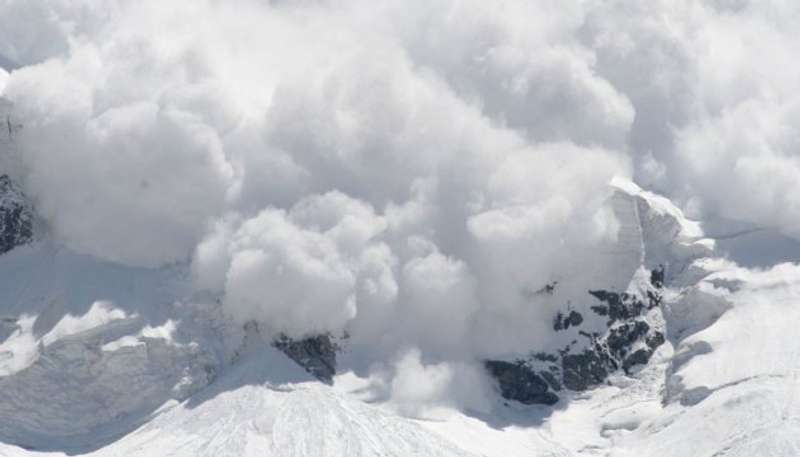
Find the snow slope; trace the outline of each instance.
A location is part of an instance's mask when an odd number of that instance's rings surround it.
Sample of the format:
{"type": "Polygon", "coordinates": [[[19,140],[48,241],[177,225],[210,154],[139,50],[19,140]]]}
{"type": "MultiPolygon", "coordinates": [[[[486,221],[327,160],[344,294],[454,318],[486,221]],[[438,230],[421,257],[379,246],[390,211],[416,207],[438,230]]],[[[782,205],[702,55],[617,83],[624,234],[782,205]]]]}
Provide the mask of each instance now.
{"type": "Polygon", "coordinates": [[[0,277],[4,278],[0,296],[4,343],[0,343],[0,424],[0,441],[41,448],[80,448],[84,442],[114,438],[116,433],[109,424],[116,422],[136,423],[169,398],[183,398],[208,383],[217,362],[208,344],[199,345],[193,340],[203,333],[188,337],[183,332],[193,327],[188,322],[177,331],[174,317],[176,305],[172,294],[181,287],[167,287],[178,281],[172,271],[150,271],[119,267],[76,255],[45,242],[18,247],[0,259],[0,277]]]}
{"type": "MultiPolygon", "coordinates": [[[[617,376],[610,379],[608,385],[570,399],[569,403],[543,416],[541,423],[527,424],[522,421],[503,421],[497,418],[509,414],[508,407],[487,423],[504,423],[501,431],[463,415],[430,427],[447,436],[466,438],[459,441],[484,455],[555,455],[633,457],[637,456],[660,457],[700,456],[715,457],[786,457],[800,455],[800,347],[796,331],[800,315],[800,265],[784,264],[765,270],[748,270],[722,260],[701,260],[710,275],[696,285],[677,292],[673,304],[691,297],[691,307],[712,309],[711,314],[695,314],[714,321],[702,330],[675,335],[657,351],[649,365],[631,377],[617,376]]],[[[542,415],[541,410],[531,410],[528,415],[542,415]]],[[[672,316],[685,317],[667,312],[668,326],[672,316]]]]}
{"type": "MultiPolygon", "coordinates": [[[[303,370],[267,344],[251,346],[231,368],[206,390],[181,403],[169,402],[148,422],[122,439],[86,455],[167,456],[345,456],[355,457],[384,455],[389,456],[467,457],[472,455],[440,436],[411,421],[378,407],[361,402],[310,378],[303,370]]],[[[24,450],[0,446],[0,455],[29,455],[24,450]]]]}
{"type": "Polygon", "coordinates": [[[714,300],[724,299],[732,306],[711,326],[680,340],[670,365],[665,392],[667,406],[661,414],[630,436],[622,447],[631,446],[631,451],[618,455],[646,455],[787,456],[800,454],[800,344],[796,336],[797,325],[800,320],[800,267],[792,264],[782,264],[766,270],[748,270],[721,262],[712,266],[717,269],[697,286],[714,300]]]}
{"type": "Polygon", "coordinates": [[[351,456],[386,455],[463,456],[472,455],[417,424],[379,406],[372,406],[317,381],[266,342],[245,342],[228,365],[223,346],[228,335],[213,326],[217,317],[212,311],[179,304],[176,297],[183,290],[181,273],[173,270],[156,271],[119,267],[75,254],[46,242],[17,248],[0,259],[0,277],[5,282],[0,292],[3,314],[4,343],[0,345],[0,435],[0,455],[28,455],[24,448],[52,454],[217,456],[222,455],[332,455],[351,456]],[[215,372],[224,366],[225,371],[218,379],[215,372]]]}

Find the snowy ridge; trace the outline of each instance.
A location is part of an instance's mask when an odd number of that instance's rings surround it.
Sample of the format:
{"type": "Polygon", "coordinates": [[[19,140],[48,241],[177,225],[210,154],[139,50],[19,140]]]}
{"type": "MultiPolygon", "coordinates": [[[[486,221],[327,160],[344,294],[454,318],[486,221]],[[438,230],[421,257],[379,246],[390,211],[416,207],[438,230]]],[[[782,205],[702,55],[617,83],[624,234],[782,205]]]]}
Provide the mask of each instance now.
{"type": "MultiPolygon", "coordinates": [[[[475,455],[417,424],[377,407],[363,403],[316,381],[267,343],[251,343],[249,348],[229,370],[207,389],[183,403],[168,402],[151,420],[123,438],[88,455],[150,456],[155,454],[165,456],[306,456],[317,455],[349,457],[421,455],[439,457],[471,457],[475,455]]],[[[0,455],[25,455],[24,451],[0,444],[0,455]]]]}
{"type": "Polygon", "coordinates": [[[695,259],[712,255],[714,247],[714,240],[705,237],[701,223],[686,218],[681,210],[664,197],[641,189],[631,181],[616,177],[611,184],[617,191],[614,198],[635,203],[635,209],[641,233],[641,240],[643,247],[643,261],[646,267],[651,269],[659,265],[665,266],[668,275],[673,278],[695,259]]]}

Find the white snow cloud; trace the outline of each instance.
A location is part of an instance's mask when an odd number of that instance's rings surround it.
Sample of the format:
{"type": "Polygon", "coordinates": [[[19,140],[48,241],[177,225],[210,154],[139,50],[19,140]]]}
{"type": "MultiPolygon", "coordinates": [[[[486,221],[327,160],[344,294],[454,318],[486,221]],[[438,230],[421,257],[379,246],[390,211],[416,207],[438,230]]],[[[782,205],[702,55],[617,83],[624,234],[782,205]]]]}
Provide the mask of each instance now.
{"type": "Polygon", "coordinates": [[[619,223],[605,204],[612,175],[625,175],[692,206],[693,213],[739,218],[775,227],[800,237],[800,155],[798,147],[800,65],[796,65],[800,8],[787,2],[591,1],[568,5],[557,1],[349,1],[290,2],[193,0],[120,2],[37,0],[0,1],[0,54],[22,66],[9,75],[4,96],[15,103],[13,116],[26,126],[15,139],[25,187],[58,240],[76,250],[121,263],[151,266],[190,261],[197,287],[219,293],[226,312],[239,322],[255,319],[271,331],[297,336],[321,331],[346,332],[385,355],[411,345],[438,361],[526,351],[546,338],[555,308],[586,290],[591,271],[606,272],[604,250],[615,243],[619,223]],[[564,291],[550,298],[534,292],[558,279],[564,291]]]}
{"type": "Polygon", "coordinates": [[[636,111],[636,118],[630,132],[630,148],[635,164],[637,181],[679,200],[703,208],[704,217],[722,216],[775,227],[794,237],[800,236],[797,202],[798,185],[797,110],[800,87],[800,68],[794,57],[800,49],[800,34],[794,25],[800,17],[800,6],[793,2],[744,0],[707,2],[598,2],[598,8],[588,15],[581,32],[584,41],[595,50],[597,58],[596,70],[631,100],[636,111]]]}
{"type": "Polygon", "coordinates": [[[225,290],[225,309],[237,320],[244,322],[254,320],[264,323],[266,328],[294,336],[302,336],[309,333],[341,331],[346,323],[356,317],[358,301],[377,306],[376,302],[394,299],[396,288],[388,263],[391,259],[385,246],[371,240],[385,229],[386,223],[367,205],[334,191],[321,196],[310,196],[300,201],[287,212],[279,209],[266,209],[244,222],[233,232],[223,225],[197,249],[195,271],[199,285],[225,290]],[[218,281],[224,277],[224,284],[218,281]]]}
{"type": "Polygon", "coordinates": [[[391,402],[405,415],[430,417],[440,413],[436,408],[453,407],[475,411],[486,412],[491,409],[491,385],[485,372],[479,367],[461,362],[424,363],[420,350],[414,348],[403,352],[393,366],[394,371],[390,387],[391,402]]]}
{"type": "Polygon", "coordinates": [[[186,258],[205,230],[205,223],[222,211],[226,189],[232,175],[218,133],[193,113],[148,99],[134,100],[96,112],[97,92],[89,83],[95,78],[103,79],[105,71],[97,54],[88,51],[67,61],[53,60],[41,65],[22,69],[12,75],[8,95],[15,101],[18,115],[23,119],[24,128],[16,137],[24,154],[21,159],[27,170],[26,184],[42,215],[49,220],[56,234],[77,250],[119,262],[154,266],[186,258]],[[61,76],[54,82],[53,74],[61,76]]]}
{"type": "Polygon", "coordinates": [[[2,95],[5,89],[9,76],[8,72],[7,72],[1,68],[0,69],[0,96],[2,95]]]}

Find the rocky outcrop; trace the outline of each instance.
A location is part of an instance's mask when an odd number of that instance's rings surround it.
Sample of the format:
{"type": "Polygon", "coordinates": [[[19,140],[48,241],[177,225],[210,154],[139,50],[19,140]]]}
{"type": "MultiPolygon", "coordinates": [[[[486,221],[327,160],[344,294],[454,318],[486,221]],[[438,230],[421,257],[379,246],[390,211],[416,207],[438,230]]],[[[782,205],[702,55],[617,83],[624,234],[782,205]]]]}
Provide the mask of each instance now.
{"type": "Polygon", "coordinates": [[[663,328],[650,320],[660,316],[663,284],[663,268],[659,267],[648,273],[650,281],[643,289],[636,292],[619,293],[605,290],[595,290],[587,292],[595,303],[589,306],[590,310],[604,321],[605,331],[586,331],[581,328],[587,319],[575,310],[559,311],[554,319],[553,328],[556,332],[576,331],[582,340],[577,339],[555,353],[538,352],[527,358],[510,361],[489,360],[485,364],[488,372],[496,380],[501,394],[504,398],[527,404],[540,404],[551,405],[557,402],[561,390],[582,391],[605,382],[609,375],[619,370],[629,373],[638,365],[646,364],[656,348],[665,342],[663,328]]]}
{"type": "Polygon", "coordinates": [[[330,383],[336,371],[336,354],[339,348],[330,335],[324,334],[297,340],[291,339],[283,334],[272,343],[278,349],[316,378],[323,382],[330,383]]]}
{"type": "MultiPolygon", "coordinates": [[[[611,374],[620,371],[630,374],[639,366],[648,363],[655,350],[665,342],[664,312],[674,314],[682,311],[680,307],[662,310],[663,289],[669,284],[684,281],[694,260],[709,255],[713,250],[713,242],[705,238],[700,224],[685,218],[681,210],[665,198],[643,190],[629,181],[616,179],[611,183],[614,193],[607,203],[620,224],[615,243],[607,252],[614,271],[593,269],[593,265],[586,265],[586,276],[606,288],[590,288],[586,298],[569,296],[563,309],[556,312],[552,322],[553,336],[545,352],[534,347],[531,355],[510,360],[486,362],[488,371],[496,379],[501,394],[506,398],[519,401],[550,404],[562,389],[582,391],[605,382],[611,374]],[[546,393],[541,391],[542,386],[548,386],[546,393]]],[[[531,295],[543,300],[559,299],[556,288],[560,283],[554,282],[531,295]]]]}
{"type": "Polygon", "coordinates": [[[559,331],[568,329],[571,327],[576,327],[582,324],[583,320],[583,316],[576,311],[572,310],[567,314],[560,312],[558,312],[556,317],[554,321],[553,328],[555,331],[559,331]]]}
{"type": "Polygon", "coordinates": [[[13,181],[6,175],[0,175],[0,256],[18,246],[25,244],[31,241],[33,237],[32,220],[33,222],[32,212],[22,193],[13,181]]]}
{"type": "Polygon", "coordinates": [[[545,379],[522,362],[486,361],[485,366],[489,373],[497,380],[503,397],[507,399],[517,401],[524,404],[539,404],[552,405],[558,402],[559,398],[551,391],[551,387],[545,379]]]}

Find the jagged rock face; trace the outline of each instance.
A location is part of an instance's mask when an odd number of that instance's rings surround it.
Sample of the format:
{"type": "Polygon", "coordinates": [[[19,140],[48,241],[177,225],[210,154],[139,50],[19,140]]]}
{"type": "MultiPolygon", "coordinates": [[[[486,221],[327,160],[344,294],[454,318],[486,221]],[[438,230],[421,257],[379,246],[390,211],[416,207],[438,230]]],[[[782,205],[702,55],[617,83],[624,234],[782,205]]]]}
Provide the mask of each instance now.
{"type": "Polygon", "coordinates": [[[581,325],[583,321],[583,316],[576,311],[572,310],[566,316],[560,312],[558,313],[554,322],[553,327],[555,331],[565,330],[571,327],[576,327],[581,325]]]}
{"type": "Polygon", "coordinates": [[[21,192],[7,175],[0,176],[0,256],[18,246],[25,244],[31,241],[33,235],[32,226],[32,213],[29,207],[26,205],[25,200],[21,192]]]}
{"type": "MultiPolygon", "coordinates": [[[[632,183],[621,180],[611,184],[617,189],[608,202],[620,224],[616,246],[608,251],[616,270],[601,278],[606,282],[595,282],[598,286],[588,286],[587,296],[571,304],[567,302],[562,310],[555,314],[552,326],[555,343],[542,352],[540,348],[533,348],[532,355],[505,361],[516,367],[513,371],[499,371],[489,368],[499,361],[492,361],[487,367],[498,383],[501,393],[511,400],[526,384],[549,385],[549,393],[553,395],[563,389],[581,391],[605,382],[609,375],[619,370],[630,373],[639,365],[647,364],[656,349],[665,342],[665,322],[661,306],[664,287],[683,275],[693,260],[708,255],[714,247],[704,239],[700,225],[685,218],[680,210],[665,198],[642,190],[632,183]]],[[[538,291],[539,296],[557,297],[557,281],[538,291]]]]}
{"type": "Polygon", "coordinates": [[[504,398],[516,401],[525,404],[540,404],[553,405],[559,400],[558,396],[550,391],[550,386],[543,377],[541,377],[520,362],[515,363],[500,361],[486,361],[485,365],[490,374],[497,380],[504,398]]]}
{"type": "Polygon", "coordinates": [[[299,340],[294,340],[283,335],[274,341],[273,345],[284,353],[295,362],[304,368],[307,372],[311,374],[321,381],[330,383],[336,371],[336,354],[339,348],[337,344],[333,342],[330,335],[319,335],[299,340]]]}
{"type": "Polygon", "coordinates": [[[609,368],[615,366],[614,362],[603,349],[602,345],[599,344],[591,349],[579,354],[565,354],[561,359],[561,370],[563,382],[566,387],[572,390],[580,391],[585,390],[589,387],[600,383],[606,379],[609,373],[609,368]]]}
{"type": "Polygon", "coordinates": [[[588,291],[589,295],[596,303],[588,308],[593,312],[606,320],[606,332],[587,332],[580,329],[586,318],[574,309],[557,313],[552,327],[557,332],[577,329],[579,335],[587,340],[582,345],[576,340],[555,354],[537,353],[526,359],[520,359],[510,362],[491,360],[486,362],[486,368],[498,384],[501,395],[505,398],[527,404],[537,403],[551,405],[558,401],[557,393],[564,388],[575,391],[582,391],[605,382],[610,374],[620,369],[628,373],[636,366],[646,364],[656,348],[665,342],[663,331],[648,322],[647,315],[661,305],[664,271],[661,266],[650,272],[650,283],[647,288],[639,293],[619,293],[602,290],[588,291]]]}

